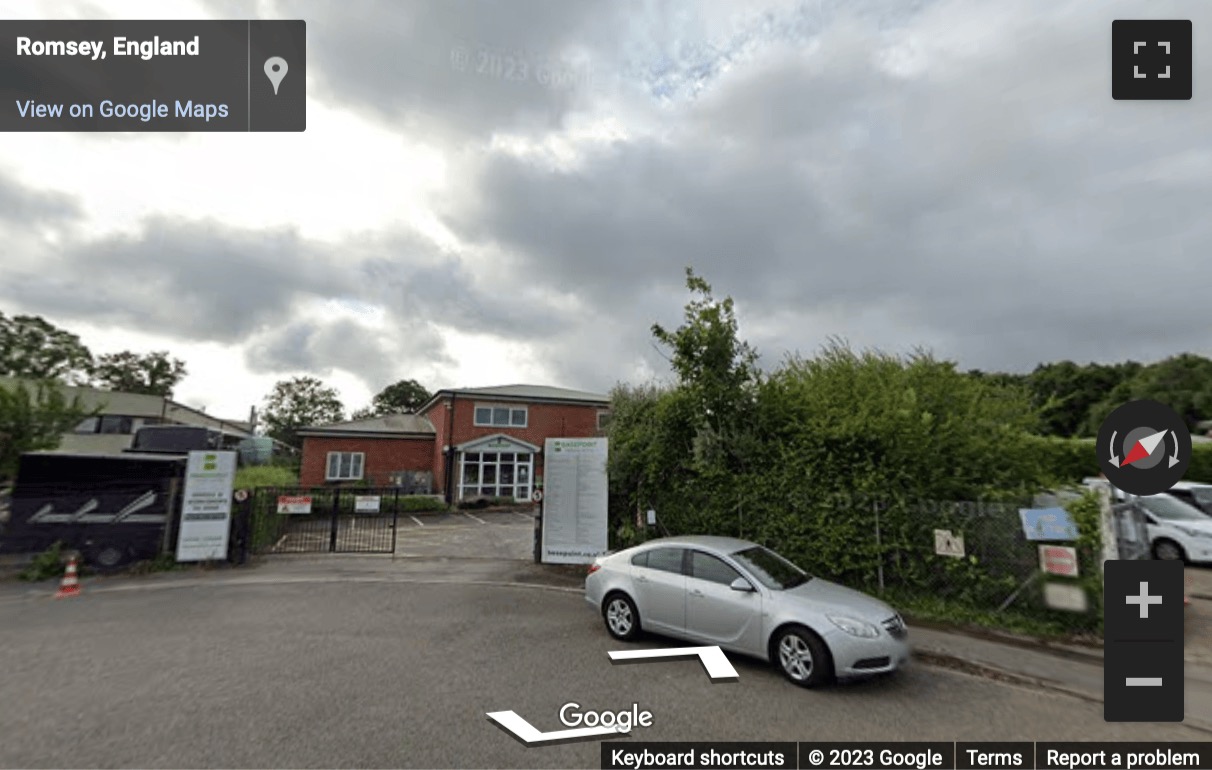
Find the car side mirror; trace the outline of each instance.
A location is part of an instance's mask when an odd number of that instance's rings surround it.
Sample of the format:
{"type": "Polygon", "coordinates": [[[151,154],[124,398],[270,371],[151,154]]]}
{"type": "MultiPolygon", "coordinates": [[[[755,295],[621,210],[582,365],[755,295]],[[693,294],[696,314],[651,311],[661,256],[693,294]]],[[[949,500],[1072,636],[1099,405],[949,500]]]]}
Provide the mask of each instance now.
{"type": "Polygon", "coordinates": [[[754,590],[753,586],[744,578],[739,577],[730,584],[730,588],[735,591],[746,592],[753,592],[754,590]]]}

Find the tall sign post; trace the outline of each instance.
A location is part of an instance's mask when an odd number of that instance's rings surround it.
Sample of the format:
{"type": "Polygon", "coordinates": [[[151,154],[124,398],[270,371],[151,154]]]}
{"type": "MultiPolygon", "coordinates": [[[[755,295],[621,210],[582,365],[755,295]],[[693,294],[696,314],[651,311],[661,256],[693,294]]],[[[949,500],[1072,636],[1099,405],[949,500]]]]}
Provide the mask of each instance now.
{"type": "Polygon", "coordinates": [[[544,482],[541,513],[541,562],[546,563],[569,564],[588,564],[608,551],[608,479],[607,474],[608,440],[604,438],[548,438],[544,452],[544,482]]]}

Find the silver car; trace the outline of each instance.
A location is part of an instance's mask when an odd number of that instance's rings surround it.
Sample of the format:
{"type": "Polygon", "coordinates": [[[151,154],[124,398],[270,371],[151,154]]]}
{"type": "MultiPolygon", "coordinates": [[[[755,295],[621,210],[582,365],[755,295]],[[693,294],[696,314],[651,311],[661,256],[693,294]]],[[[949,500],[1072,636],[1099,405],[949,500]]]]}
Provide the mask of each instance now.
{"type": "Polygon", "coordinates": [[[789,680],[808,688],[835,679],[852,679],[895,671],[908,661],[910,654],[906,627],[901,616],[884,602],[860,592],[812,576],[769,549],[745,540],[706,535],[659,539],[596,559],[586,579],[586,600],[601,613],[611,636],[627,642],[636,638],[642,630],[704,644],[774,662],[789,680]]]}

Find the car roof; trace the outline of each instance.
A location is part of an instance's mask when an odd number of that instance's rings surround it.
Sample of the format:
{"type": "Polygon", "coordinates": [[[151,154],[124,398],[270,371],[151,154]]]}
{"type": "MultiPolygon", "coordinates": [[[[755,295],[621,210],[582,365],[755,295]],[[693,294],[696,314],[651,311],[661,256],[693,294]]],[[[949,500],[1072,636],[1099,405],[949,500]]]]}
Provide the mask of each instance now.
{"type": "Polygon", "coordinates": [[[757,546],[754,542],[736,538],[704,535],[688,535],[683,536],[660,538],[645,542],[642,547],[684,547],[701,546],[728,554],[734,553],[738,551],[757,546]]]}
{"type": "Polygon", "coordinates": [[[1208,482],[1188,481],[1180,481],[1172,484],[1172,489],[1189,490],[1199,488],[1212,488],[1212,483],[1208,482]]]}

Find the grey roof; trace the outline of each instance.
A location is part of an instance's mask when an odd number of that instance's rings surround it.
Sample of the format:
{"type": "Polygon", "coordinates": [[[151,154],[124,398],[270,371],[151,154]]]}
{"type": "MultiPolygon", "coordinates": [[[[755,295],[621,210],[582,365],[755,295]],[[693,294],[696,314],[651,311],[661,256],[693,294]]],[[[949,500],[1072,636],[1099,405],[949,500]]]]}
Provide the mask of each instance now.
{"type": "Polygon", "coordinates": [[[298,431],[299,435],[324,435],[338,433],[377,434],[391,435],[400,434],[434,434],[435,430],[431,422],[425,417],[415,414],[393,414],[390,415],[318,426],[310,426],[298,431]]]}
{"type": "Polygon", "coordinates": [[[611,398],[605,394],[541,385],[514,384],[501,386],[445,389],[439,391],[437,395],[448,394],[519,399],[570,401],[607,404],[611,398]]]}

